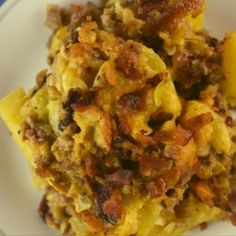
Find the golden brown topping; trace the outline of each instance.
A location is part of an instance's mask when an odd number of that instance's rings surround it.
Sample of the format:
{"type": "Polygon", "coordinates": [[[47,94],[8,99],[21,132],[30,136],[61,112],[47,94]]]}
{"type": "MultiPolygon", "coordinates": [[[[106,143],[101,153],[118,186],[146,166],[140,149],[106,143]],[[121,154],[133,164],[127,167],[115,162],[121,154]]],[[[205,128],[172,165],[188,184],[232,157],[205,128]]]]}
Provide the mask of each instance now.
{"type": "Polygon", "coordinates": [[[225,122],[227,126],[232,127],[233,125],[233,118],[231,116],[227,116],[225,119],[225,122]]]}
{"type": "Polygon", "coordinates": [[[48,166],[49,166],[53,159],[53,156],[50,150],[50,148],[48,144],[43,145],[45,146],[41,146],[41,153],[39,150],[38,152],[34,154],[34,163],[36,164],[37,168],[43,168],[41,169],[46,168],[46,170],[48,166]]]}
{"type": "Polygon", "coordinates": [[[173,55],[172,59],[173,65],[178,68],[184,67],[184,66],[188,65],[190,60],[191,60],[191,55],[190,55],[185,52],[177,52],[173,55]]]}
{"type": "Polygon", "coordinates": [[[94,159],[91,155],[87,155],[89,156],[86,156],[84,161],[85,163],[85,170],[87,175],[91,178],[93,178],[95,175],[95,171],[96,163],[94,159]]]}
{"type": "Polygon", "coordinates": [[[123,23],[119,22],[116,24],[116,32],[119,36],[120,35],[123,33],[124,33],[125,29],[125,25],[123,23]]]}
{"type": "Polygon", "coordinates": [[[164,31],[164,32],[168,31],[170,32],[176,30],[180,21],[181,20],[185,17],[191,14],[192,16],[196,15],[202,10],[204,1],[202,0],[180,0],[175,3],[169,6],[166,11],[160,22],[159,27],[159,31],[164,31]]]}
{"type": "Polygon", "coordinates": [[[120,187],[121,187],[129,183],[130,181],[131,175],[132,177],[132,172],[130,170],[120,169],[116,171],[112,174],[107,176],[106,179],[109,184],[113,186],[120,187]]]}
{"type": "Polygon", "coordinates": [[[207,181],[202,180],[198,180],[190,185],[191,189],[193,189],[193,190],[202,201],[206,203],[209,207],[213,207],[214,205],[215,197],[214,193],[212,189],[209,185],[207,181]]]}
{"type": "Polygon", "coordinates": [[[169,0],[139,0],[138,3],[139,1],[138,11],[138,15],[142,17],[143,18],[148,17],[146,16],[152,12],[157,11],[159,11],[160,12],[164,10],[165,7],[169,4],[169,0]]]}
{"type": "Polygon", "coordinates": [[[183,129],[179,124],[179,126],[174,129],[175,130],[171,130],[165,131],[166,130],[161,130],[155,133],[154,138],[160,142],[167,143],[165,142],[170,142],[176,145],[184,146],[187,145],[193,134],[193,132],[183,129]]]}
{"type": "Polygon", "coordinates": [[[75,4],[71,4],[70,7],[71,12],[73,13],[77,13],[81,10],[82,6],[80,5],[75,4]]]}
{"type": "Polygon", "coordinates": [[[96,201],[97,209],[97,213],[100,218],[112,224],[116,224],[116,219],[111,216],[113,215],[108,215],[104,212],[103,205],[110,197],[112,195],[112,191],[111,188],[105,185],[100,183],[95,180],[89,180],[90,185],[95,197],[96,201]]]}
{"type": "Polygon", "coordinates": [[[234,214],[230,216],[231,223],[235,226],[236,226],[236,214],[234,214]]]}
{"type": "Polygon", "coordinates": [[[164,173],[168,170],[171,169],[173,163],[172,162],[170,159],[162,158],[160,157],[158,153],[154,153],[156,154],[149,154],[143,155],[140,157],[139,158],[139,170],[142,176],[148,176],[159,175],[164,173]]]}
{"type": "Polygon", "coordinates": [[[147,87],[146,87],[142,89],[128,94],[126,94],[121,97],[119,101],[119,104],[128,110],[134,112],[139,112],[145,110],[146,106],[146,95],[148,91],[147,87]]]}
{"type": "Polygon", "coordinates": [[[71,89],[69,92],[67,100],[64,104],[64,108],[69,107],[70,107],[74,110],[78,110],[77,111],[82,109],[82,110],[86,107],[90,105],[94,102],[95,96],[96,98],[97,92],[95,91],[90,91],[92,90],[86,91],[84,91],[78,88],[76,89],[71,89]]]}
{"type": "Polygon", "coordinates": [[[203,231],[207,229],[208,227],[208,223],[206,222],[204,222],[200,224],[200,229],[203,231]]]}
{"type": "Polygon", "coordinates": [[[121,113],[118,117],[118,131],[122,131],[120,132],[126,135],[129,135],[131,131],[131,128],[128,122],[128,120],[126,116],[122,114],[121,113]]]}
{"type": "Polygon", "coordinates": [[[66,112],[62,120],[61,118],[58,123],[58,130],[62,131],[69,125],[73,123],[72,109],[68,109],[70,110],[66,112]]]}
{"type": "Polygon", "coordinates": [[[95,232],[99,232],[103,230],[104,228],[104,223],[100,218],[95,215],[93,211],[89,210],[85,210],[80,213],[80,217],[82,218],[85,223],[86,223],[91,227],[92,227],[95,232]]]}
{"type": "Polygon", "coordinates": [[[70,187],[71,184],[69,176],[62,172],[60,172],[56,170],[50,170],[53,176],[53,180],[51,181],[51,185],[52,184],[54,188],[63,193],[66,193],[70,187]]]}
{"type": "Polygon", "coordinates": [[[115,137],[115,126],[113,126],[113,122],[110,116],[106,113],[104,113],[98,125],[97,126],[99,130],[100,128],[100,132],[103,132],[102,136],[101,134],[101,139],[97,140],[97,144],[99,145],[107,151],[110,151],[110,149],[112,141],[115,137]]]}
{"type": "Polygon", "coordinates": [[[82,56],[88,53],[89,53],[90,49],[90,47],[88,45],[80,43],[76,44],[72,44],[69,48],[68,50],[67,48],[68,54],[69,56],[73,58],[81,57],[82,56]]]}
{"type": "MultiPolygon", "coordinates": [[[[172,168],[168,170],[160,176],[165,181],[166,185],[166,189],[169,189],[173,187],[178,183],[179,183],[182,173],[182,171],[183,171],[181,167],[182,166],[178,167],[173,166],[172,168]]],[[[191,170],[188,171],[192,172],[191,170]]]]}
{"type": "Polygon", "coordinates": [[[49,208],[47,200],[46,196],[47,198],[47,196],[45,193],[41,201],[38,209],[38,213],[42,220],[46,223],[47,218],[49,215],[49,208]]]}
{"type": "Polygon", "coordinates": [[[157,178],[159,179],[155,179],[150,181],[146,184],[146,186],[149,196],[151,199],[156,198],[164,194],[166,190],[166,183],[163,178],[157,178]]]}
{"type": "Polygon", "coordinates": [[[161,81],[167,79],[169,75],[170,74],[166,71],[162,72],[161,72],[157,74],[153,77],[147,80],[147,83],[151,85],[152,87],[156,87],[161,81]]]}
{"type": "Polygon", "coordinates": [[[229,194],[228,199],[228,204],[232,212],[234,212],[236,215],[236,191],[234,190],[229,194]]]}
{"type": "Polygon", "coordinates": [[[112,195],[104,202],[102,207],[103,209],[104,214],[109,218],[110,223],[117,223],[117,221],[121,216],[122,212],[121,205],[121,195],[119,191],[113,191],[112,195]]]}
{"type": "Polygon", "coordinates": [[[213,121],[213,116],[211,112],[207,112],[196,116],[189,119],[184,122],[183,122],[182,126],[186,129],[194,132],[197,131],[203,127],[207,125],[213,121]]]}
{"type": "Polygon", "coordinates": [[[181,152],[181,147],[178,145],[167,145],[164,147],[163,154],[164,156],[172,159],[175,160],[178,158],[181,152]]]}
{"type": "Polygon", "coordinates": [[[141,52],[141,49],[138,44],[132,43],[127,43],[122,49],[117,59],[117,65],[120,70],[129,78],[133,78],[136,79],[140,77],[140,75],[137,69],[137,67],[139,60],[139,56],[141,52]]]}
{"type": "Polygon", "coordinates": [[[48,178],[52,176],[52,174],[49,168],[48,168],[44,166],[40,166],[36,168],[35,169],[35,174],[41,177],[42,178],[48,178]]]}

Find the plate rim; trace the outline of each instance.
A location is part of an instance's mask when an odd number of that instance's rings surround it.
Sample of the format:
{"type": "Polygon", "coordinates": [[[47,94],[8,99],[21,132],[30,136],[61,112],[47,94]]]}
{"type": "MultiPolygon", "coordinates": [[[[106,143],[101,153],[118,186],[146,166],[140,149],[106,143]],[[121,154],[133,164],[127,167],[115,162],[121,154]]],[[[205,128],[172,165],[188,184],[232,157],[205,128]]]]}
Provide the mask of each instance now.
{"type": "MultiPolygon", "coordinates": [[[[20,3],[20,0],[8,0],[4,2],[0,8],[0,24],[1,24],[5,17],[12,9],[19,1],[20,3]]],[[[4,236],[6,235],[3,231],[1,227],[0,228],[0,236],[4,236]]]]}
{"type": "Polygon", "coordinates": [[[9,13],[16,4],[20,2],[20,0],[8,0],[4,2],[0,8],[0,24],[1,24],[6,15],[9,13]]]}

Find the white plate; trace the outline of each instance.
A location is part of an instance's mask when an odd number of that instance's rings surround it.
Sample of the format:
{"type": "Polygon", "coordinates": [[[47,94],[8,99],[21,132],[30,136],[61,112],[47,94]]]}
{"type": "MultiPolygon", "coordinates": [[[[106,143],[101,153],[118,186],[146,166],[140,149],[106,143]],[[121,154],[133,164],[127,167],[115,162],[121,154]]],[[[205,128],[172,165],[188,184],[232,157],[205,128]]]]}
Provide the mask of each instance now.
{"type": "MultiPolygon", "coordinates": [[[[0,10],[0,98],[17,87],[22,85],[27,88],[31,87],[34,83],[34,79],[37,72],[43,68],[47,67],[46,60],[47,51],[45,46],[48,39],[49,33],[43,24],[45,9],[45,5],[50,2],[56,2],[66,4],[74,1],[62,0],[7,0],[0,10]]],[[[31,175],[27,164],[13,140],[11,138],[7,129],[0,119],[0,219],[0,235],[15,236],[49,236],[57,235],[45,226],[41,221],[37,214],[37,208],[40,200],[41,194],[32,188],[31,175]]],[[[236,0],[207,0],[208,7],[206,18],[206,27],[211,30],[212,34],[222,38],[225,32],[236,29],[236,0]]],[[[236,236],[236,228],[229,223],[218,223],[210,226],[208,230],[201,232],[197,230],[187,233],[188,236],[236,236]]],[[[73,2],[82,2],[77,0],[73,2]]]]}

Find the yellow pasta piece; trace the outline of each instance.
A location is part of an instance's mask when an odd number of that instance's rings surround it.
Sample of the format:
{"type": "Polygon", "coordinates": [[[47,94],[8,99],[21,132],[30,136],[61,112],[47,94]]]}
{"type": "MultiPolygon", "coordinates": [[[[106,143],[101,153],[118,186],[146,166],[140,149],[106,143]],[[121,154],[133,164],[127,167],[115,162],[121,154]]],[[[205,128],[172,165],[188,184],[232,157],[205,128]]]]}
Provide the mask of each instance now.
{"type": "Polygon", "coordinates": [[[225,77],[225,81],[223,81],[223,91],[226,96],[231,104],[234,106],[236,105],[236,32],[232,32],[228,34],[227,34],[224,40],[223,49],[223,66],[225,77]]]}

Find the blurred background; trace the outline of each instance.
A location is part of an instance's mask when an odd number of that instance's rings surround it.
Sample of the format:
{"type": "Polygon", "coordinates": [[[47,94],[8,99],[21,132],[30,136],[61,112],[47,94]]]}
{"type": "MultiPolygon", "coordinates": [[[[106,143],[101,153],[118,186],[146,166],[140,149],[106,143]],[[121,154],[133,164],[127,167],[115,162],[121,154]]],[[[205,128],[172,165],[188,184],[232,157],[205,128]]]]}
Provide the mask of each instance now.
{"type": "Polygon", "coordinates": [[[6,0],[0,0],[0,6],[4,1],[6,0]]]}

